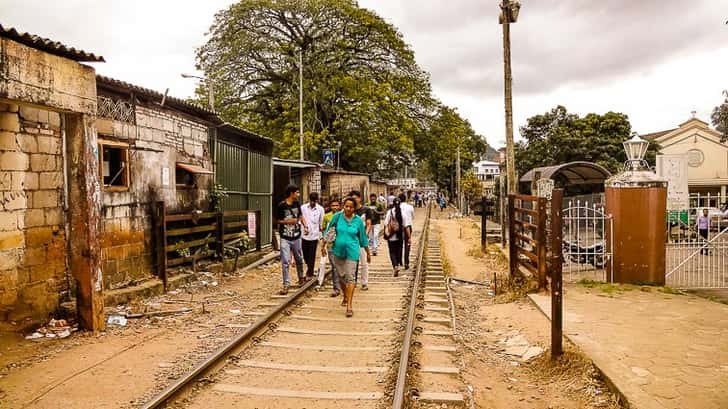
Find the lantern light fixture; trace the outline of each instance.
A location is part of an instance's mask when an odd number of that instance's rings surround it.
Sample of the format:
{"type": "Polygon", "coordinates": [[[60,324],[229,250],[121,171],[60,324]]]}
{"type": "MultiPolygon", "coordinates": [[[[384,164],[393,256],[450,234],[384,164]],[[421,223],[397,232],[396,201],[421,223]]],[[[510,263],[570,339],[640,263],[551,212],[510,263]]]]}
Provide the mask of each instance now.
{"type": "Polygon", "coordinates": [[[639,137],[638,133],[633,133],[632,138],[622,143],[626,154],[627,160],[625,164],[628,170],[637,170],[641,167],[646,165],[644,159],[649,143],[649,142],[639,137]]]}

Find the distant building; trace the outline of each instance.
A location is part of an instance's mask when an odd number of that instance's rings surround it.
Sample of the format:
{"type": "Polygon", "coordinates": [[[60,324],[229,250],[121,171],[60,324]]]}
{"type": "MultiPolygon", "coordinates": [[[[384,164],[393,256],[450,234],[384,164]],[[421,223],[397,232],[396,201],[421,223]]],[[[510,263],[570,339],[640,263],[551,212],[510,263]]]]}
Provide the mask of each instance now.
{"type": "Polygon", "coordinates": [[[491,161],[484,160],[484,161],[475,162],[473,165],[474,172],[480,181],[483,190],[482,194],[487,196],[494,194],[494,190],[499,176],[500,176],[500,163],[491,161]]]}
{"type": "Polygon", "coordinates": [[[418,182],[416,178],[395,178],[397,179],[392,179],[388,181],[388,185],[393,187],[402,189],[407,190],[414,190],[417,186],[418,182]]]}
{"type": "Polygon", "coordinates": [[[715,206],[728,201],[728,144],[720,142],[721,134],[715,130],[710,128],[708,123],[696,118],[692,118],[673,129],[642,135],[644,139],[654,141],[660,145],[660,153],[666,155],[685,155],[688,163],[688,188],[691,196],[705,196],[709,195],[716,198],[708,205],[715,206]]]}

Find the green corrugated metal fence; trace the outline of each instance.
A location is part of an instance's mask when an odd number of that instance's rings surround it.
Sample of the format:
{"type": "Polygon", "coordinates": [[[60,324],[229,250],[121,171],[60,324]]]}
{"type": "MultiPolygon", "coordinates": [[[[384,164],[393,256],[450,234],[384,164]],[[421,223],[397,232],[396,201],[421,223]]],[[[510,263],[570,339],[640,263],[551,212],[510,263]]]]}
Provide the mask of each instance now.
{"type": "Polygon", "coordinates": [[[262,246],[270,244],[272,236],[272,157],[223,141],[217,140],[217,158],[216,183],[223,186],[229,196],[223,200],[222,205],[224,211],[233,210],[260,210],[262,220],[256,222],[261,224],[262,246]]]}

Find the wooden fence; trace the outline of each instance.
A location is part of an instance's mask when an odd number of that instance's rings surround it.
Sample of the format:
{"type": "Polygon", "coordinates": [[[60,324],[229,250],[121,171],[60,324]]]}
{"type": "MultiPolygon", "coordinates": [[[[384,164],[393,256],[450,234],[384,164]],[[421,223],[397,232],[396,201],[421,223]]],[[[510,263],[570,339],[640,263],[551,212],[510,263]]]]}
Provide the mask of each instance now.
{"type": "Polygon", "coordinates": [[[553,189],[550,199],[534,196],[515,194],[509,195],[508,206],[509,251],[510,273],[511,277],[517,275],[521,266],[534,275],[538,281],[538,290],[545,289],[547,285],[547,277],[550,278],[551,302],[551,357],[557,357],[563,353],[562,342],[563,329],[562,308],[563,298],[562,271],[563,260],[562,239],[563,221],[562,217],[563,197],[563,189],[553,189]]]}
{"type": "Polygon", "coordinates": [[[261,246],[261,211],[238,210],[234,211],[203,212],[197,211],[175,214],[167,214],[165,202],[157,202],[155,208],[156,249],[157,257],[157,275],[163,282],[166,290],[167,285],[168,269],[214,257],[223,258],[226,246],[238,244],[245,239],[249,241],[254,240],[255,250],[260,252],[261,246]]]}
{"type": "Polygon", "coordinates": [[[547,199],[535,196],[516,194],[510,194],[508,203],[509,237],[509,250],[510,272],[512,277],[518,273],[519,266],[524,268],[537,278],[540,289],[546,287],[546,271],[547,265],[546,261],[547,249],[546,229],[547,213],[547,199]]]}

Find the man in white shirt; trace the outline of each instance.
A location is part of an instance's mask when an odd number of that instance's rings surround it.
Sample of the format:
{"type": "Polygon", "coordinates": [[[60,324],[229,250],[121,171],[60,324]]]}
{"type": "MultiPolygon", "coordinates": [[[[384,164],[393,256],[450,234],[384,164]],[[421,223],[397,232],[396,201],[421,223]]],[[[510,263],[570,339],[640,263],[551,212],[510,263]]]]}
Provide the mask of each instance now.
{"type": "Polygon", "coordinates": [[[321,226],[323,222],[324,210],[322,206],[318,203],[319,195],[315,191],[309,194],[309,203],[301,206],[301,210],[306,224],[307,229],[302,236],[302,247],[303,257],[307,267],[306,274],[306,280],[314,279],[315,264],[316,260],[316,254],[318,243],[321,238],[321,226]]]}
{"type": "Polygon", "coordinates": [[[403,221],[405,229],[408,229],[408,233],[405,235],[404,252],[404,268],[406,271],[409,267],[409,259],[410,255],[411,243],[412,226],[414,218],[414,207],[406,201],[407,198],[405,193],[402,193],[398,196],[401,202],[400,206],[403,217],[403,221]]]}

